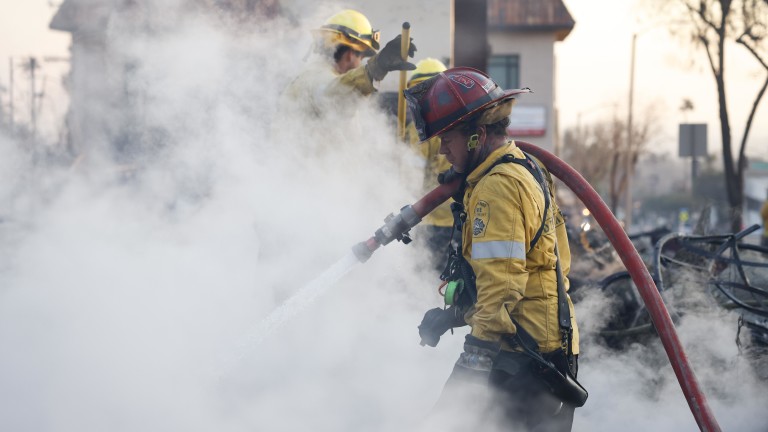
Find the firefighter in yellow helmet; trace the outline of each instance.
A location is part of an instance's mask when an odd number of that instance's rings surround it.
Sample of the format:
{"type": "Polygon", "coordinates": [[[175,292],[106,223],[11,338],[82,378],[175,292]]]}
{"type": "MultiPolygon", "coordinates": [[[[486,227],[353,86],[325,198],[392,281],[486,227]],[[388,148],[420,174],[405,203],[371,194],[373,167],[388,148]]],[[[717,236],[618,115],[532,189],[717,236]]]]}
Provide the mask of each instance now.
{"type": "MultiPolygon", "coordinates": [[[[312,58],[303,72],[288,85],[283,94],[283,99],[302,105],[308,113],[320,116],[325,110],[332,109],[339,103],[338,98],[355,92],[364,96],[368,95],[376,91],[373,82],[382,80],[391,70],[412,70],[416,66],[401,59],[401,35],[388,42],[380,51],[380,32],[373,29],[368,19],[360,12],[348,9],[331,16],[321,27],[313,31],[314,42],[312,58]],[[365,57],[370,57],[366,64],[362,63],[365,57]]],[[[413,57],[416,47],[411,42],[409,56],[413,57]]]]}
{"type": "MultiPolygon", "coordinates": [[[[443,270],[449,246],[454,235],[453,222],[453,217],[448,201],[427,215],[421,224],[426,238],[426,244],[433,254],[433,260],[438,270],[443,270]]],[[[435,136],[425,141],[421,141],[412,121],[407,125],[406,136],[418,158],[418,162],[423,169],[423,191],[433,190],[438,184],[437,179],[439,174],[449,169],[451,165],[443,155],[439,153],[440,143],[440,138],[435,136]]],[[[425,58],[417,63],[407,83],[408,89],[446,70],[446,66],[439,60],[432,58],[425,58]]]]}
{"type": "MultiPolygon", "coordinates": [[[[461,245],[452,255],[448,271],[443,275],[448,282],[445,292],[446,309],[436,308],[427,312],[419,328],[423,343],[434,347],[447,329],[466,324],[472,328],[436,407],[450,411],[468,401],[490,400],[488,409],[503,413],[504,430],[570,431],[575,409],[586,401],[586,392],[577,381],[578,332],[572,302],[567,294],[570,254],[564,220],[556,202],[551,177],[535,160],[521,151],[506,134],[514,98],[530,90],[503,90],[484,73],[470,68],[451,68],[405,91],[416,129],[422,141],[438,136],[441,141],[440,151],[452,165],[453,174],[463,178],[463,186],[459,196],[462,233],[461,245]]],[[[463,410],[463,415],[480,415],[479,422],[488,422],[487,412],[476,406],[463,410]]]]}

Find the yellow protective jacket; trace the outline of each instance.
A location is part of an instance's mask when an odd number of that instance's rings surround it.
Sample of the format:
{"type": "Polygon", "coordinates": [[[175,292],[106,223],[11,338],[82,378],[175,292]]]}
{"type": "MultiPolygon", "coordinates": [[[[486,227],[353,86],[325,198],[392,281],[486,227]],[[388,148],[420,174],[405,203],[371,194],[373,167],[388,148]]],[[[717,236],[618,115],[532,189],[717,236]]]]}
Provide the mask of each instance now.
{"type": "Polygon", "coordinates": [[[767,238],[768,238],[768,200],[766,200],[763,205],[761,209],[761,215],[763,222],[763,236],[767,238]]]}
{"type": "MultiPolygon", "coordinates": [[[[552,196],[546,224],[533,250],[529,252],[531,241],[542,224],[545,201],[540,185],[527,169],[515,163],[501,163],[486,173],[493,163],[507,153],[523,159],[525,155],[512,141],[488,155],[490,156],[468,175],[464,199],[464,204],[467,215],[463,230],[463,255],[470,263],[476,276],[477,302],[465,316],[473,336],[490,341],[499,341],[502,334],[513,334],[517,331],[509,314],[537,341],[541,352],[548,353],[561,348],[561,337],[558,322],[558,303],[555,246],[557,241],[566,290],[568,286],[567,278],[571,260],[563,217],[554,199],[554,188],[549,173],[545,172],[552,196]]],[[[573,329],[573,354],[579,353],[579,340],[573,306],[569,297],[570,312],[573,329]]],[[[504,343],[502,349],[510,349],[504,343]]]]}
{"type": "Polygon", "coordinates": [[[364,64],[343,74],[338,74],[334,68],[333,64],[324,58],[317,56],[307,64],[306,68],[286,87],[281,96],[280,111],[287,113],[294,109],[299,109],[305,114],[319,117],[325,111],[331,109],[337,111],[344,98],[356,93],[360,95],[366,96],[376,91],[370,78],[367,73],[364,64]]]}
{"type": "MultiPolygon", "coordinates": [[[[412,148],[422,161],[423,173],[423,191],[428,192],[438,186],[438,182],[437,178],[440,173],[449,169],[451,165],[443,154],[439,154],[439,150],[441,143],[439,136],[435,136],[421,143],[417,132],[412,122],[408,124],[406,132],[407,136],[412,148]]],[[[453,227],[453,216],[451,211],[449,202],[445,202],[424,217],[424,224],[440,227],[453,227]]]]}

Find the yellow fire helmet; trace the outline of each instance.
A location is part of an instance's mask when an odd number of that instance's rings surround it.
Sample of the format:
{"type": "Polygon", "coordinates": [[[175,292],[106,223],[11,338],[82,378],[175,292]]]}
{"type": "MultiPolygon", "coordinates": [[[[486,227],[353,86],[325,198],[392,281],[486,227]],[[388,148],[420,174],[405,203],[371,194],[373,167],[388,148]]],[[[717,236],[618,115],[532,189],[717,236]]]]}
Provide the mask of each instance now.
{"type": "Polygon", "coordinates": [[[313,31],[314,36],[321,40],[325,48],[330,49],[340,44],[347,46],[359,52],[362,52],[365,57],[372,56],[379,50],[380,31],[373,30],[369,20],[361,13],[354,10],[348,9],[340,12],[330,17],[320,28],[313,31]]]}
{"type": "Polygon", "coordinates": [[[446,70],[446,66],[440,61],[434,58],[425,58],[417,63],[416,68],[412,73],[407,84],[407,88],[410,88],[446,70]]]}

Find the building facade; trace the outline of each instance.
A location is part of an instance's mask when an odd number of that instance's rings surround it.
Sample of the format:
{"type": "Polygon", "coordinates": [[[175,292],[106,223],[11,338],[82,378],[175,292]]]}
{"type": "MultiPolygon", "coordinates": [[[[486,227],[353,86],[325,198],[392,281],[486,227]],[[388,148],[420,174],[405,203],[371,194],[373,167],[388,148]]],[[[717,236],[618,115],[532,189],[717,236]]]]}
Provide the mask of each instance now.
{"type": "Polygon", "coordinates": [[[530,87],[534,92],[521,98],[513,111],[511,131],[512,135],[558,153],[559,142],[558,137],[555,74],[556,60],[554,50],[555,43],[562,41],[568,36],[576,23],[561,0],[488,0],[488,17],[489,39],[491,50],[489,61],[489,72],[492,77],[510,87],[530,87]]]}

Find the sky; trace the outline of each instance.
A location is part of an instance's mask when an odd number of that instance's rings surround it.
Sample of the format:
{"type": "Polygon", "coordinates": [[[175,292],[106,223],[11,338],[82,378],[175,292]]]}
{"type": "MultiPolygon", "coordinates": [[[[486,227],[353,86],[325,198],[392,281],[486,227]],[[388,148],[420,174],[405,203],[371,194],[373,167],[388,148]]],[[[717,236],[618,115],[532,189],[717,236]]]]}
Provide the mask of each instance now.
{"type": "MultiPolygon", "coordinates": [[[[650,107],[655,113],[664,127],[656,146],[677,155],[677,124],[682,123],[707,123],[709,136],[708,153],[720,151],[718,107],[714,81],[706,61],[704,51],[681,43],[671,37],[663,24],[666,19],[653,17],[639,0],[606,1],[564,0],[576,23],[574,29],[564,41],[556,45],[558,105],[560,109],[562,129],[576,125],[580,117],[583,124],[608,118],[615,112],[620,118],[627,121],[632,33],[637,33],[635,60],[634,116],[636,122],[650,107]],[[693,102],[694,110],[684,115],[679,110],[685,97],[693,102]]],[[[730,44],[725,48],[729,54],[726,73],[733,142],[740,142],[746,120],[759,86],[764,82],[766,74],[741,46],[730,44]]],[[[768,101],[764,96],[753,121],[748,154],[768,158],[768,101]]]]}
{"type": "MultiPolygon", "coordinates": [[[[208,18],[174,13],[173,0],[157,0],[153,24],[174,31],[137,32],[117,19],[108,36],[116,59],[137,58],[131,84],[153,97],[146,119],[166,140],[137,170],[115,170],[94,150],[80,165],[66,166],[40,159],[9,137],[0,136],[0,430],[53,432],[86,431],[371,431],[412,430],[430,411],[461,350],[465,328],[444,336],[436,349],[419,346],[417,326],[426,310],[444,305],[420,239],[407,246],[396,242],[382,248],[363,266],[349,261],[350,246],[371,236],[387,214],[422,195],[414,178],[391,175],[405,160],[404,152],[393,152],[394,134],[371,101],[334,105],[327,119],[275,115],[280,86],[292,78],[284,72],[303,65],[291,49],[324,14],[307,16],[294,34],[281,34],[278,28],[257,29],[256,37],[241,37],[254,29],[232,29],[208,18]],[[305,302],[303,310],[283,310],[297,294],[305,302]]],[[[662,348],[655,339],[620,351],[601,346],[595,335],[617,309],[599,290],[586,291],[576,306],[581,338],[579,379],[591,392],[586,406],[578,410],[573,431],[616,430],[694,431],[693,419],[662,348]]],[[[684,294],[681,301],[702,300],[701,310],[679,317],[678,333],[712,408],[724,430],[764,432],[768,391],[735,343],[736,314],[708,304],[712,297],[684,294]]],[[[24,55],[60,54],[51,46],[17,48],[24,55]]],[[[106,97],[89,101],[107,114],[112,100],[106,97]]],[[[43,3],[39,10],[43,30],[52,11],[43,3]]],[[[688,284],[695,294],[704,294],[699,284],[688,284]]],[[[504,430],[504,424],[490,424],[487,431],[504,430]]]]}

